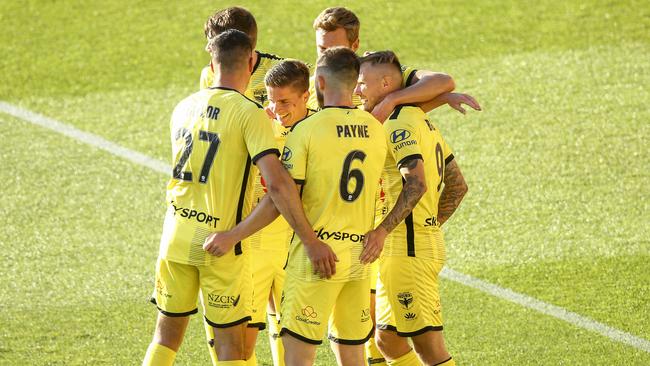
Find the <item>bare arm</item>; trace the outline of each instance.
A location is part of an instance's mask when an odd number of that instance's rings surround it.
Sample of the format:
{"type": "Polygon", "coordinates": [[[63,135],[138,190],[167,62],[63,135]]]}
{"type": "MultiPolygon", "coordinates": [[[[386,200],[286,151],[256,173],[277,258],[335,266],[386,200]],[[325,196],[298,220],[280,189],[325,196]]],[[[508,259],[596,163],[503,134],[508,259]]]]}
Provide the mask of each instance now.
{"type": "Polygon", "coordinates": [[[385,237],[400,223],[410,214],[427,190],[423,161],[420,159],[414,159],[405,163],[400,167],[400,171],[405,181],[401,192],[393,208],[387,215],[378,227],[366,234],[364,241],[364,249],[360,258],[363,263],[369,263],[374,261],[381,253],[385,237]]]}
{"type": "Polygon", "coordinates": [[[444,93],[450,92],[454,90],[455,86],[454,80],[448,74],[422,70],[418,70],[410,86],[404,88],[393,92],[389,94],[378,104],[373,109],[372,114],[380,121],[385,121],[396,106],[402,104],[414,104],[427,102],[444,93]]]}
{"type": "Polygon", "coordinates": [[[463,104],[467,105],[474,109],[474,110],[481,111],[481,108],[477,101],[471,96],[467,94],[447,92],[440,95],[426,102],[416,103],[423,111],[428,112],[445,104],[449,104],[449,106],[463,114],[467,113],[466,112],[462,105],[463,104]]]}
{"type": "Polygon", "coordinates": [[[438,214],[437,219],[440,225],[444,224],[451,216],[457,208],[468,190],[468,187],[460,170],[454,159],[446,165],[444,173],[444,187],[441,194],[438,206],[438,214]]]}
{"type": "Polygon", "coordinates": [[[300,238],[313,265],[315,272],[320,273],[323,277],[330,278],[335,272],[336,255],[329,246],[318,239],[305,215],[296,185],[291,177],[286,171],[276,156],[266,155],[256,162],[266,183],[267,194],[253,212],[233,229],[227,232],[215,233],[209,236],[204,245],[205,250],[215,255],[222,255],[232,248],[234,244],[259,230],[270,223],[281,213],[300,238]]]}

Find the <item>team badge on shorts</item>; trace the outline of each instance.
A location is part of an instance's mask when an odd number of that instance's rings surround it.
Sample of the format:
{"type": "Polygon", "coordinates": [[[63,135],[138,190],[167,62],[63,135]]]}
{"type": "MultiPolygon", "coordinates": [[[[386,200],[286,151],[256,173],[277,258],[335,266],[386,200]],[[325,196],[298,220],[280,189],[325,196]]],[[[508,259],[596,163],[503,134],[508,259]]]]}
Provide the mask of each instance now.
{"type": "Polygon", "coordinates": [[[402,293],[398,293],[397,298],[399,302],[405,310],[407,310],[411,308],[413,304],[414,299],[412,294],[409,292],[400,292],[402,293]]]}

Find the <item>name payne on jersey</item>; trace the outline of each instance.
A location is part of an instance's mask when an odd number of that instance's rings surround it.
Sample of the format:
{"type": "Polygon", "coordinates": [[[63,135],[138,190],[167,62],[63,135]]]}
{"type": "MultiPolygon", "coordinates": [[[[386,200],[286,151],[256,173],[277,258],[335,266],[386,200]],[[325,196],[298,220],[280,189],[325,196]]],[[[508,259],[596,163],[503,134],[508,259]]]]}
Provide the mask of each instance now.
{"type": "Polygon", "coordinates": [[[368,130],[368,125],[337,125],[336,128],[338,137],[368,138],[370,137],[368,130]]]}
{"type": "Polygon", "coordinates": [[[171,204],[174,209],[174,215],[179,214],[182,218],[193,219],[201,223],[206,223],[204,224],[212,225],[215,229],[217,226],[217,222],[221,219],[203,212],[188,208],[181,207],[177,207],[173,201],[171,204]]]}
{"type": "Polygon", "coordinates": [[[324,230],[324,227],[314,231],[320,240],[327,240],[331,239],[336,240],[349,240],[353,242],[362,242],[365,236],[365,235],[361,234],[357,234],[337,231],[338,232],[329,232],[324,230]]]}

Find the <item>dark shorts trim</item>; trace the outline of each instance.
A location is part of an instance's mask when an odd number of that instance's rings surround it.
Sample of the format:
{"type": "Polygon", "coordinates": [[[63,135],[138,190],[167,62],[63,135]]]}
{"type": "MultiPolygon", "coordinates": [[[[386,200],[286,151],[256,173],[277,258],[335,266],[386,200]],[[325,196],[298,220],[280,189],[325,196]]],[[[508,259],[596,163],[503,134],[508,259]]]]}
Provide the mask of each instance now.
{"type": "Polygon", "coordinates": [[[260,323],[248,323],[247,326],[249,328],[256,328],[261,331],[262,330],[266,329],[266,323],[262,322],[260,323]]]}
{"type": "Polygon", "coordinates": [[[279,335],[280,337],[284,335],[285,333],[297,339],[306,343],[314,345],[318,345],[322,344],[322,340],[316,340],[310,339],[305,337],[286,328],[282,328],[279,335]]]}
{"type": "Polygon", "coordinates": [[[370,292],[372,294],[376,294],[377,290],[375,289],[371,289],[370,292]]]}
{"type": "Polygon", "coordinates": [[[391,325],[381,324],[377,324],[376,328],[379,330],[387,330],[391,331],[396,332],[398,336],[405,337],[412,337],[417,336],[429,331],[442,331],[444,326],[427,326],[413,332],[402,332],[398,331],[396,327],[391,325]]]}
{"type": "Polygon", "coordinates": [[[251,316],[247,316],[243,318],[233,322],[224,324],[220,324],[212,322],[206,317],[204,317],[206,322],[213,327],[218,328],[227,328],[238,325],[251,320],[251,316]]]}
{"type": "Polygon", "coordinates": [[[155,305],[159,312],[164,315],[170,317],[183,317],[192,315],[198,313],[198,308],[196,308],[187,312],[179,313],[169,312],[162,309],[158,306],[156,300],[152,297],[150,300],[151,303],[155,305]]]}
{"type": "Polygon", "coordinates": [[[341,339],[334,337],[331,335],[328,336],[328,339],[333,342],[340,344],[347,345],[361,345],[366,343],[372,336],[374,332],[374,329],[371,329],[370,333],[364,338],[359,340],[351,340],[341,339]]]}

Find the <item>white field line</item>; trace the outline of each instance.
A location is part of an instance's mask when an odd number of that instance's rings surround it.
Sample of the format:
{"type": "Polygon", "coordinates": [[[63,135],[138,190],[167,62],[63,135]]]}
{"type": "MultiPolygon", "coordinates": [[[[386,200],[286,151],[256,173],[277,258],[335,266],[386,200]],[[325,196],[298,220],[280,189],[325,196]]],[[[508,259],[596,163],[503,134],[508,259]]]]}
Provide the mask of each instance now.
{"type": "MultiPolygon", "coordinates": [[[[643,351],[650,353],[650,341],[633,335],[557,306],[544,302],[528,296],[473,277],[445,267],[441,273],[442,277],[494,296],[567,322],[576,326],[602,335],[614,341],[622,343],[643,351]]],[[[165,163],[116,144],[96,135],[79,130],[69,125],[8,103],[0,101],[0,112],[8,114],[17,118],[62,134],[130,161],[158,172],[169,175],[172,167],[165,163]]]]}
{"type": "Polygon", "coordinates": [[[72,126],[2,101],[0,101],[0,111],[20,119],[51,130],[92,146],[106,151],[112,154],[161,173],[171,175],[171,167],[163,162],[119,145],[105,139],[97,135],[80,130],[72,126]]]}

